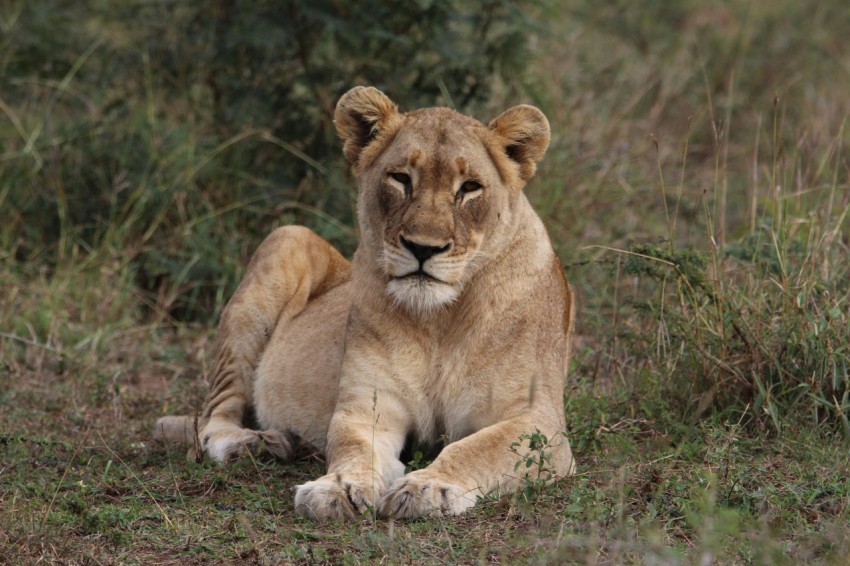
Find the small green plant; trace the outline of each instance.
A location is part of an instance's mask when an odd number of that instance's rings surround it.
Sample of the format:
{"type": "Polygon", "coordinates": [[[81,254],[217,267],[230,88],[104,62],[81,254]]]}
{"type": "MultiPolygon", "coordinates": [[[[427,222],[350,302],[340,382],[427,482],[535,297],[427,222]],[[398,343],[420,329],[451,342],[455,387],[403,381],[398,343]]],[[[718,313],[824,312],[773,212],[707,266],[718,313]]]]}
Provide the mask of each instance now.
{"type": "Polygon", "coordinates": [[[510,449],[518,458],[513,471],[522,473],[522,487],[517,493],[525,502],[532,502],[539,498],[545,488],[557,476],[552,464],[552,455],[550,441],[540,430],[535,428],[535,432],[522,434],[517,441],[511,442],[510,449]]]}

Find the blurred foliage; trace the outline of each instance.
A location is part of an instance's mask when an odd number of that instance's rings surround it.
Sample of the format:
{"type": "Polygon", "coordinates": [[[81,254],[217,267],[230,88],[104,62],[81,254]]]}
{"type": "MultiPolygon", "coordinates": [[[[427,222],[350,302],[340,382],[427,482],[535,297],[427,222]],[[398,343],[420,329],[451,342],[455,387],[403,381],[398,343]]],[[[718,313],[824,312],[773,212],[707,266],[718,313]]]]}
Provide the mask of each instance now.
{"type": "Polygon", "coordinates": [[[212,324],[260,239],[279,223],[305,223],[349,255],[356,244],[353,185],[348,177],[331,119],[336,99],[354,84],[375,84],[405,108],[440,104],[485,118],[513,103],[531,102],[543,108],[553,128],[552,143],[538,175],[527,189],[582,300],[576,375],[608,375],[612,385],[656,379],[659,392],[692,417],[718,410],[759,411],[756,422],[778,425],[783,415],[807,414],[818,424],[832,419],[850,438],[849,323],[850,171],[847,160],[850,14],[842,0],[810,4],[787,0],[740,2],[588,0],[363,1],[199,2],[94,0],[87,2],[13,0],[0,4],[0,290],[8,297],[0,312],[0,326],[42,340],[64,332],[75,345],[91,332],[140,322],[196,320],[212,324]]]}
{"type": "Polygon", "coordinates": [[[441,104],[469,111],[486,99],[496,77],[519,72],[526,47],[525,32],[532,26],[519,3],[503,0],[449,1],[307,1],[125,2],[103,0],[92,2],[19,2],[4,6],[0,85],[5,120],[0,122],[3,157],[0,172],[2,258],[53,266],[64,258],[93,250],[129,255],[142,288],[153,294],[156,307],[174,316],[206,319],[233,288],[248,254],[268,230],[279,222],[306,223],[349,253],[354,248],[353,189],[344,171],[332,121],[335,101],[354,84],[375,84],[404,107],[441,104]]]}
{"type": "MultiPolygon", "coordinates": [[[[735,280],[730,270],[717,277],[716,265],[695,251],[643,244],[632,246],[622,272],[653,284],[654,291],[647,299],[631,301],[637,312],[651,320],[654,330],[646,335],[660,367],[668,367],[665,389],[690,418],[699,419],[709,408],[732,412],[731,420],[746,420],[779,432],[787,423],[805,420],[813,427],[838,432],[850,441],[850,317],[845,306],[850,287],[845,273],[837,280],[813,276],[808,244],[799,240],[786,244],[777,240],[767,228],[730,247],[729,260],[758,277],[735,280]]],[[[641,340],[636,338],[631,346],[637,347],[641,340]]]]}

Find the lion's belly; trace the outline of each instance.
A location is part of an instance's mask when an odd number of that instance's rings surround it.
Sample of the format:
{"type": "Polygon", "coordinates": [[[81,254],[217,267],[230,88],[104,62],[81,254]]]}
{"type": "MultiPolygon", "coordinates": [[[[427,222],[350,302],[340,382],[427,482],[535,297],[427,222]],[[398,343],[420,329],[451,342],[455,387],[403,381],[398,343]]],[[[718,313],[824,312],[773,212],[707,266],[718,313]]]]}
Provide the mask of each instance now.
{"type": "Polygon", "coordinates": [[[350,283],[345,283],[308,304],[304,311],[283,328],[276,328],[257,370],[254,395],[258,421],[262,428],[290,431],[298,435],[306,442],[323,451],[329,422],[336,403],[346,324],[351,302],[350,283]]]}

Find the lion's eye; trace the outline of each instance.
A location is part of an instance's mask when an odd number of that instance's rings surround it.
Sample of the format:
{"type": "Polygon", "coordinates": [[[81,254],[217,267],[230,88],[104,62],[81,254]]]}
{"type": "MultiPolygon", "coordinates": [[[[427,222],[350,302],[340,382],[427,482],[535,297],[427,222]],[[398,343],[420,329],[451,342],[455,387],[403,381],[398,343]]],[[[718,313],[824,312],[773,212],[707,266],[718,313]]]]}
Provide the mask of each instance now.
{"type": "Polygon", "coordinates": [[[459,189],[456,194],[456,201],[461,203],[465,196],[469,194],[474,193],[482,189],[482,185],[478,182],[473,180],[468,180],[463,183],[459,189]]]}
{"type": "Polygon", "coordinates": [[[412,189],[412,183],[410,175],[403,172],[391,172],[388,176],[395,181],[401,184],[404,188],[405,195],[410,196],[412,189]]]}
{"type": "Polygon", "coordinates": [[[410,184],[410,177],[408,174],[401,172],[393,172],[389,174],[394,180],[404,185],[410,184]]]}

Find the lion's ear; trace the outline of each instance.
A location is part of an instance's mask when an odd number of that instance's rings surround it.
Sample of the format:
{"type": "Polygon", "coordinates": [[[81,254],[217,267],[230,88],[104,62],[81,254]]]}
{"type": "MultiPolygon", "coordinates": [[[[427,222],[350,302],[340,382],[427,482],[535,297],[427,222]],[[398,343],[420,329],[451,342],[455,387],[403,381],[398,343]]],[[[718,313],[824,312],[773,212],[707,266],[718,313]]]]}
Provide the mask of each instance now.
{"type": "Polygon", "coordinates": [[[550,138],[550,129],[548,121],[543,113],[534,106],[526,105],[519,105],[511,108],[492,120],[487,126],[501,138],[504,144],[504,150],[508,157],[519,164],[519,172],[522,179],[526,181],[533,176],[536,170],[536,163],[543,157],[549,144],[550,138]]]}
{"type": "Polygon", "coordinates": [[[358,86],[353,88],[343,95],[337,103],[334,119],[337,130],[343,142],[343,153],[350,164],[356,164],[362,150],[381,133],[394,126],[400,115],[396,104],[391,101],[385,94],[373,87],[358,86]]]}

